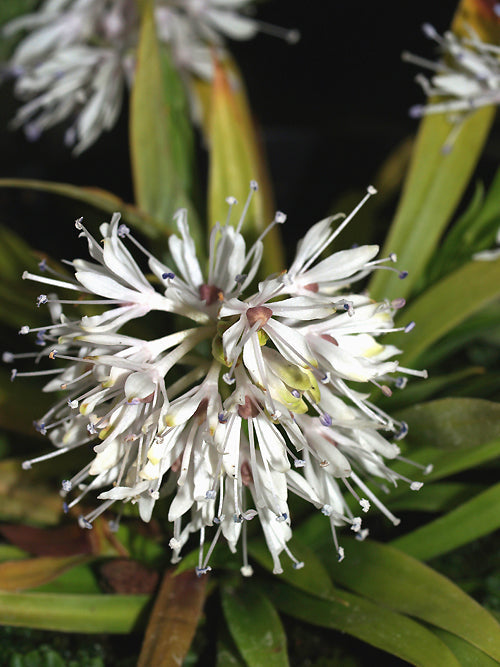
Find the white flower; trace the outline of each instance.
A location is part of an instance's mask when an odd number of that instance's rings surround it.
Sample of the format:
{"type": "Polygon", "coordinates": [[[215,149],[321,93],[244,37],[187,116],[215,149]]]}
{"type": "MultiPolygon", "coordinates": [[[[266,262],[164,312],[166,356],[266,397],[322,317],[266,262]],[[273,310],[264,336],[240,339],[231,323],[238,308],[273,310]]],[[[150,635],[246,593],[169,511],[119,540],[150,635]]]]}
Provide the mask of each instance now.
{"type": "MultiPolygon", "coordinates": [[[[13,376],[52,374],[45,391],[63,390],[67,394],[35,424],[40,432],[48,435],[57,450],[24,463],[25,467],[82,446],[94,446],[95,458],[71,479],[63,482],[62,495],[75,494],[65,508],[75,507],[91,491],[100,490],[101,506],[79,518],[82,526],[90,528],[94,519],[117,501],[137,503],[142,519],[149,520],[157,498],[173,493],[168,516],[173,525],[171,544],[174,563],[193,532],[200,532],[199,574],[208,571],[210,554],[221,535],[235,552],[241,537],[245,577],[251,573],[246,552],[246,524],[258,515],[274,564],[274,572],[281,573],[280,554],[286,552],[297,568],[302,566],[286,546],[292,534],[288,495],[289,491],[309,501],[328,518],[340,561],[344,556],[335,528],[347,524],[361,539],[367,534],[343,497],[344,488],[356,498],[363,513],[374,503],[395,525],[399,522],[362,479],[363,474],[397,484],[401,479],[417,490],[422,484],[400,476],[385,461],[399,458],[399,447],[393,441],[405,437],[408,426],[389,417],[369,400],[369,392],[359,393],[349,382],[371,383],[389,396],[391,383],[403,388],[408,373],[425,377],[427,373],[403,368],[394,359],[400,350],[377,341],[378,335],[411,328],[393,328],[393,313],[404,301],[377,303],[352,292],[351,282],[385,266],[385,260],[373,260],[378,248],[372,245],[334,253],[324,260],[318,259],[352,215],[334,231],[331,218],[314,226],[302,240],[290,271],[262,281],[255,292],[243,297],[256,275],[262,254],[262,238],[273,225],[283,223],[287,217],[279,211],[269,227],[248,251],[241,230],[243,216],[235,226],[217,224],[210,235],[207,268],[199,262],[183,209],[176,215],[179,235],[169,238],[173,269],[144,250],[115,213],[110,224],[101,225],[102,247],[77,220],[80,235],[87,239],[91,260],[73,260],[74,278],[25,273],[24,277],[61,289],[83,292],[85,298],[71,301],[41,294],[36,303],[49,306],[53,322],[42,331],[35,329],[42,348],[35,359],[68,360],[67,367],[24,373],[13,372],[13,376]],[[152,311],[185,316],[194,325],[156,338],[139,338],[119,331],[134,319],[142,321],[152,311]],[[65,304],[102,309],[100,313],[70,319],[61,312],[65,304]],[[155,277],[154,283],[147,278],[125,244],[138,249],[155,277]],[[211,542],[207,551],[203,545],[211,532],[211,542]]],[[[252,182],[245,212],[257,186],[252,182]]],[[[13,362],[17,355],[5,354],[4,361],[13,362]]],[[[375,192],[371,187],[362,203],[375,192]]],[[[229,197],[230,214],[235,200],[229,197]]],[[[21,333],[33,331],[23,325],[21,333]]]]}
{"type": "Polygon", "coordinates": [[[445,152],[450,150],[464,120],[479,107],[500,104],[500,47],[481,41],[477,34],[469,27],[469,37],[460,37],[448,31],[441,37],[432,26],[426,23],[423,27],[425,35],[439,45],[442,57],[437,63],[409,53],[403,53],[402,59],[435,72],[430,79],[420,74],[415,78],[428,97],[438,97],[425,105],[417,105],[411,108],[410,115],[417,117],[429,114],[446,114],[455,127],[451,133],[444,147],[445,152]]]}
{"type": "MultiPolygon", "coordinates": [[[[136,0],[45,0],[37,12],[14,19],[5,26],[3,31],[7,36],[28,30],[3,70],[15,78],[14,94],[24,103],[13,120],[13,127],[23,126],[29,139],[36,140],[43,131],[67,119],[73,121],[65,135],[66,142],[78,154],[87,149],[103,131],[113,127],[120,112],[124,88],[133,82],[140,19],[136,0]]],[[[214,73],[213,56],[215,48],[222,56],[224,52],[224,37],[247,40],[260,31],[278,35],[293,43],[298,37],[297,32],[270,26],[239,12],[253,6],[252,0],[155,0],[155,17],[158,36],[161,42],[168,45],[174,62],[182,74],[188,73],[210,80],[214,73]]]]}

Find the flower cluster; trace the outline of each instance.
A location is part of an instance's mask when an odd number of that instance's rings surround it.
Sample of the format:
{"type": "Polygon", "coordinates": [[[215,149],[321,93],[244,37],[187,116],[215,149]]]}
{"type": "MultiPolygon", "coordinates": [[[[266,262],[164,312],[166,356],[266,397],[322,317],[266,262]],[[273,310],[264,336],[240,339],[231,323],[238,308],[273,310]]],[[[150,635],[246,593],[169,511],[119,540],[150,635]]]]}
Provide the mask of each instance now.
{"type": "MultiPolygon", "coordinates": [[[[297,567],[301,566],[286,546],[291,536],[291,519],[287,499],[290,492],[308,501],[328,518],[340,561],[344,552],[337,540],[336,527],[348,525],[361,539],[367,534],[343,497],[345,489],[355,497],[363,513],[374,503],[395,525],[399,522],[362,479],[374,476],[395,485],[401,479],[416,490],[422,483],[402,477],[385,463],[401,457],[396,441],[404,437],[408,426],[391,418],[369,400],[369,392],[352,387],[352,383],[368,383],[390,396],[390,384],[403,388],[408,374],[425,377],[427,373],[401,367],[394,358],[400,350],[375,340],[379,335],[414,327],[394,328],[393,313],[404,305],[403,299],[379,303],[351,290],[351,285],[377,269],[389,269],[395,258],[375,259],[379,246],[366,244],[320,258],[374,191],[372,187],[349,216],[332,216],[317,223],[303,236],[288,272],[268,277],[252,289],[262,255],[264,234],[248,249],[240,230],[257,183],[252,182],[249,197],[237,225],[230,224],[234,198],[228,198],[229,212],[226,224],[217,224],[211,233],[206,271],[198,258],[184,209],[175,216],[179,233],[168,239],[173,264],[167,265],[149,253],[120,221],[119,213],[101,227],[102,244],[98,243],[78,219],[76,227],[87,241],[91,260],[76,259],[71,264],[75,277],[50,274],[26,274],[22,277],[79,294],[75,301],[41,293],[36,303],[49,305],[53,323],[40,330],[23,326],[20,333],[35,332],[43,351],[33,354],[37,361],[48,357],[58,368],[24,373],[13,370],[12,376],[53,374],[44,391],[62,391],[66,394],[35,424],[57,449],[25,463],[24,467],[78,447],[93,448],[93,460],[61,487],[68,511],[83,500],[90,491],[99,489],[100,506],[80,517],[80,526],[90,528],[94,519],[117,501],[137,503],[142,520],[149,521],[156,499],[173,492],[168,518],[173,524],[172,548],[174,563],[192,533],[200,532],[199,574],[208,571],[210,555],[221,534],[234,552],[242,534],[244,575],[252,574],[246,555],[246,523],[258,515],[274,563],[274,572],[281,573],[280,554],[285,551],[297,567]],[[120,333],[125,324],[156,310],[189,322],[189,326],[152,340],[120,333]],[[77,319],[63,314],[66,303],[103,310],[77,319]],[[147,278],[129,249],[143,255],[154,278],[147,278]],[[213,533],[206,553],[207,532],[213,533]],[[69,362],[60,368],[57,359],[69,362]]],[[[269,228],[286,220],[284,213],[277,212],[269,228]]],[[[6,354],[6,360],[13,362],[16,355],[6,354]]]]}
{"type": "Polygon", "coordinates": [[[425,35],[438,44],[443,58],[436,62],[405,52],[402,56],[404,60],[434,72],[430,80],[420,73],[415,79],[421,86],[428,97],[438,97],[425,105],[415,105],[410,110],[410,116],[419,117],[429,114],[447,114],[454,127],[443,149],[450,150],[464,120],[478,108],[490,105],[498,105],[500,101],[500,47],[483,42],[471,29],[469,37],[460,37],[448,31],[441,37],[430,24],[424,24],[423,29],[425,35]]]}
{"type": "MultiPolygon", "coordinates": [[[[15,127],[23,126],[29,139],[35,140],[46,129],[68,118],[74,119],[65,136],[66,143],[78,154],[88,148],[104,130],[109,130],[114,124],[120,111],[124,87],[133,81],[140,22],[136,0],[46,0],[38,11],[13,20],[4,27],[4,35],[28,31],[4,68],[5,72],[15,78],[15,95],[25,102],[18,112],[13,123],[15,127]]],[[[260,31],[278,35],[292,42],[298,38],[297,32],[268,25],[239,11],[253,6],[252,0],[155,0],[155,19],[160,42],[169,46],[173,61],[181,73],[191,73],[206,80],[212,78],[214,50],[223,53],[224,37],[235,39],[249,39],[260,31]]]]}

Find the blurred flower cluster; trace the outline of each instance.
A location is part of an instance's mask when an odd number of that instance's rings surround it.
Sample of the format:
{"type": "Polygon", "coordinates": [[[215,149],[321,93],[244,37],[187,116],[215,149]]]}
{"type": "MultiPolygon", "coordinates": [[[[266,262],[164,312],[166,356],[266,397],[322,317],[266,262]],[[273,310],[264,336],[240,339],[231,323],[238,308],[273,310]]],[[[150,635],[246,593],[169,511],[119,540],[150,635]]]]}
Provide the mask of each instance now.
{"type": "MultiPolygon", "coordinates": [[[[124,88],[132,85],[135,71],[140,22],[139,8],[135,0],[45,0],[37,12],[25,15],[11,21],[3,29],[5,36],[28,31],[18,45],[4,71],[15,78],[15,95],[24,102],[13,121],[15,127],[23,126],[29,139],[36,140],[44,130],[70,118],[71,124],[66,131],[65,140],[77,155],[93,144],[102,132],[113,127],[121,110],[124,88]]],[[[158,37],[161,44],[167,45],[173,62],[184,79],[192,98],[195,92],[189,85],[191,75],[211,80],[214,72],[214,55],[224,57],[224,38],[250,39],[259,31],[271,33],[292,42],[298,39],[298,32],[270,26],[241,11],[247,10],[255,3],[251,0],[155,0],[155,18],[158,37]]],[[[193,97],[193,111],[196,115],[197,102],[193,97]]]]}

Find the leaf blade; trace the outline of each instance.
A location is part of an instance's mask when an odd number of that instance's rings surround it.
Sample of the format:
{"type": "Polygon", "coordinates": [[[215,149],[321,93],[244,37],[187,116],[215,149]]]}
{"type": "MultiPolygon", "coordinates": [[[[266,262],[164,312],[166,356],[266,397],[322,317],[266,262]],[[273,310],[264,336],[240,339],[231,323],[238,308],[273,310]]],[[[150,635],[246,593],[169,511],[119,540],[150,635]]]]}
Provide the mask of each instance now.
{"type": "Polygon", "coordinates": [[[178,665],[185,657],[191,644],[205,602],[207,577],[198,578],[193,570],[177,575],[171,570],[165,574],[149,620],[138,663],[138,667],[147,667],[151,665],[178,665]]]}
{"type": "Polygon", "coordinates": [[[148,596],[130,595],[60,595],[45,593],[0,593],[0,623],[7,625],[65,632],[88,633],[108,633],[125,634],[130,632],[140,623],[140,619],[149,602],[148,596]]]}
{"type": "Polygon", "coordinates": [[[442,517],[392,541],[391,545],[418,559],[425,560],[441,555],[492,532],[500,527],[500,514],[498,510],[500,503],[500,482],[442,517]]]}
{"type": "Polygon", "coordinates": [[[286,636],[278,615],[274,607],[266,596],[256,588],[244,585],[237,588],[227,585],[222,588],[222,604],[226,620],[231,634],[241,654],[249,667],[260,667],[264,665],[271,667],[285,667],[289,665],[286,648],[286,636]]]}
{"type": "Polygon", "coordinates": [[[85,187],[59,182],[52,182],[33,179],[0,178],[0,187],[22,189],[32,189],[70,198],[111,214],[115,212],[121,213],[123,220],[136,227],[145,234],[151,237],[157,237],[161,234],[169,234],[172,230],[168,225],[161,223],[146,213],[138,210],[134,205],[126,203],[114,194],[97,187],[85,187]]]}
{"type": "Polygon", "coordinates": [[[437,664],[448,667],[458,667],[459,663],[454,657],[451,651],[428,630],[415,621],[385,608],[376,605],[360,597],[344,591],[338,591],[338,598],[329,600],[316,598],[301,591],[292,590],[280,582],[273,582],[269,585],[270,597],[282,612],[309,623],[345,632],[359,639],[421,667],[433,667],[437,664]]]}
{"type": "Polygon", "coordinates": [[[391,337],[391,343],[397,346],[401,346],[404,351],[401,357],[403,364],[411,364],[436,342],[461,323],[500,296],[500,259],[489,262],[473,261],[450,274],[431,287],[404,310],[405,320],[417,322],[414,335],[398,333],[391,337]]]}
{"type": "Polygon", "coordinates": [[[346,557],[341,566],[325,563],[334,581],[378,603],[401,613],[407,614],[455,634],[484,652],[491,657],[500,661],[500,626],[493,616],[449,580],[422,563],[393,547],[370,540],[363,542],[345,538],[346,557]]]}

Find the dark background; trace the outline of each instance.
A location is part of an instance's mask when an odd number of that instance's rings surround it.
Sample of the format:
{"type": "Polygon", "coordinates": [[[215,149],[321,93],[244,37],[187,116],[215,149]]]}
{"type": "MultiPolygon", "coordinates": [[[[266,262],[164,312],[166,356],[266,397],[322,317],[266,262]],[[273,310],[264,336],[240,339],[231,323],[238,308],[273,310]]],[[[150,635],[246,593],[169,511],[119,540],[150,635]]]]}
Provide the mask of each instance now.
{"type": "MultiPolygon", "coordinates": [[[[259,6],[259,18],[281,26],[300,28],[302,39],[297,45],[291,46],[276,38],[261,34],[249,42],[231,43],[230,47],[243,71],[255,116],[261,129],[274,183],[277,207],[289,214],[289,231],[303,229],[324,215],[341,193],[348,189],[365,187],[385,157],[417,128],[417,122],[408,117],[408,107],[424,100],[421,90],[413,80],[418,69],[400,61],[403,49],[434,58],[435,47],[422,35],[421,24],[430,21],[441,33],[449,26],[456,4],[455,0],[430,1],[388,0],[381,2],[334,0],[271,0],[259,6]]],[[[0,176],[50,179],[84,185],[98,185],[131,202],[126,103],[117,126],[78,158],[73,158],[62,142],[64,127],[46,132],[38,142],[30,144],[21,131],[11,132],[6,127],[16,108],[9,82],[0,87],[0,176]]],[[[39,193],[0,190],[0,221],[11,225],[32,243],[56,256],[64,249],[69,253],[73,239],[72,220],[80,214],[79,206],[64,199],[39,193]]],[[[500,138],[494,132],[484,159],[496,165],[500,151],[500,138]]]]}

